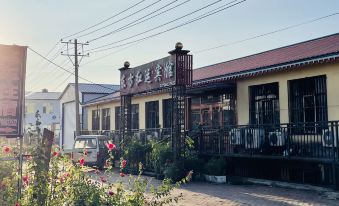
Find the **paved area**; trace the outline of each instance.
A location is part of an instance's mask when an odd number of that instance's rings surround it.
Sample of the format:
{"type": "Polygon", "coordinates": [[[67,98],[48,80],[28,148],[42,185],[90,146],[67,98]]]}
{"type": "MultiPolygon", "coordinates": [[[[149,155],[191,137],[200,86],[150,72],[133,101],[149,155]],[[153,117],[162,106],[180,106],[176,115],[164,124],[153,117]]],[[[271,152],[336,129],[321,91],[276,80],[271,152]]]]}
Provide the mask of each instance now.
{"type": "MultiPolygon", "coordinates": [[[[220,185],[202,182],[191,182],[177,189],[173,193],[177,195],[181,193],[183,194],[183,199],[176,205],[181,206],[273,206],[332,206],[339,205],[339,200],[332,200],[327,197],[327,195],[311,191],[298,190],[264,186],[252,185],[230,185],[226,184],[220,185]]],[[[108,181],[115,182],[118,177],[118,171],[106,174],[103,173],[98,175],[107,177],[108,181]]],[[[148,179],[151,184],[156,185],[160,183],[158,180],[150,177],[144,177],[148,179]]],[[[96,174],[92,173],[94,179],[99,179],[96,174]]],[[[126,184],[128,178],[125,178],[126,184]]]]}

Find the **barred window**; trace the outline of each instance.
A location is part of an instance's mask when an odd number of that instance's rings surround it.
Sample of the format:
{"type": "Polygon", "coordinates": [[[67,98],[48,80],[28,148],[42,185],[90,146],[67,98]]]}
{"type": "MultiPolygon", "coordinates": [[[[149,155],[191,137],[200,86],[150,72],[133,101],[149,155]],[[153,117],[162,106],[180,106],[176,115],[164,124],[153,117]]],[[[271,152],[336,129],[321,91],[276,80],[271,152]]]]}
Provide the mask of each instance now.
{"type": "Polygon", "coordinates": [[[270,84],[257,85],[249,87],[250,93],[250,124],[280,124],[279,93],[279,87],[278,83],[268,83],[270,84]]]}
{"type": "Polygon", "coordinates": [[[132,104],[131,109],[131,129],[139,129],[139,105],[137,104],[132,104]]]}
{"type": "Polygon", "coordinates": [[[99,130],[100,128],[100,110],[92,110],[92,130],[99,130]]]}
{"type": "Polygon", "coordinates": [[[108,108],[104,109],[102,109],[102,130],[110,130],[110,109],[108,108]]]}
{"type": "Polygon", "coordinates": [[[115,108],[115,130],[120,130],[121,120],[122,122],[121,117],[121,108],[122,107],[118,106],[116,107],[115,108]]]}
{"type": "MultiPolygon", "coordinates": [[[[298,133],[320,133],[322,123],[325,127],[325,125],[328,120],[327,101],[326,75],[319,76],[313,77],[294,80],[289,81],[289,109],[290,122],[299,125],[298,133]],[[319,123],[320,126],[316,126],[315,123],[319,123]]],[[[296,129],[294,132],[297,133],[296,129]]]]}
{"type": "Polygon", "coordinates": [[[160,102],[156,101],[145,102],[146,116],[146,128],[158,128],[159,124],[159,103],[160,102]]]}
{"type": "Polygon", "coordinates": [[[171,128],[172,126],[172,99],[166,99],[164,100],[163,101],[163,127],[166,128],[171,128]]]}

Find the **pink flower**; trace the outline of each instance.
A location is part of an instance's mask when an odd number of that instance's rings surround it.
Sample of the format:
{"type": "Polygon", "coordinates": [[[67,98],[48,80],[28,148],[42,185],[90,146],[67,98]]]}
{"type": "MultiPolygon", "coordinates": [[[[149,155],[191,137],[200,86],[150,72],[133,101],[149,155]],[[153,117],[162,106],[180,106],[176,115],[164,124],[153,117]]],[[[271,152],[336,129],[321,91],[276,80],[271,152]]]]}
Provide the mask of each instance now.
{"type": "Polygon", "coordinates": [[[116,149],[116,145],[112,143],[108,143],[110,144],[107,144],[107,147],[109,151],[111,151],[115,149],[116,149]]]}
{"type": "Polygon", "coordinates": [[[127,161],[126,160],[122,160],[121,163],[121,168],[125,168],[127,163],[127,161]]]}
{"type": "Polygon", "coordinates": [[[60,152],[54,151],[53,154],[54,157],[58,157],[59,153],[60,152]]]}
{"type": "Polygon", "coordinates": [[[120,175],[120,177],[124,177],[125,175],[125,174],[121,172],[120,175]]]}
{"type": "Polygon", "coordinates": [[[29,177],[28,176],[24,176],[23,175],[22,180],[25,185],[28,185],[29,181],[29,177]]]}
{"type": "Polygon", "coordinates": [[[18,203],[16,203],[15,206],[20,206],[20,204],[18,203]]]}
{"type": "Polygon", "coordinates": [[[64,178],[70,177],[70,173],[66,172],[66,174],[65,172],[63,176],[66,177],[64,178]]]}
{"type": "Polygon", "coordinates": [[[82,159],[79,159],[79,163],[82,167],[83,166],[85,162],[84,158],[80,158],[82,159]]]}
{"type": "Polygon", "coordinates": [[[104,183],[107,182],[107,180],[104,176],[100,176],[101,183],[102,182],[104,183]]]}
{"type": "Polygon", "coordinates": [[[10,153],[12,149],[10,147],[6,146],[3,147],[3,152],[6,153],[10,153]]]}
{"type": "Polygon", "coordinates": [[[114,192],[113,191],[109,191],[108,194],[109,196],[113,196],[114,194],[114,192]]]}

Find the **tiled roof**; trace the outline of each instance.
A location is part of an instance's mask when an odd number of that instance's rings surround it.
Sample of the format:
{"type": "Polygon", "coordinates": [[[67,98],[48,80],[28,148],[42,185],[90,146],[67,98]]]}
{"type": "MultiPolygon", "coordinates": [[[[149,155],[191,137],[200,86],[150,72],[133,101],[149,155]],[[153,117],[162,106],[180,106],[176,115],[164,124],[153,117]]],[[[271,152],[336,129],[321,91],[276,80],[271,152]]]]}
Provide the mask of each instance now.
{"type": "MultiPolygon", "coordinates": [[[[79,83],[79,91],[82,93],[97,93],[108,94],[116,91],[120,89],[120,87],[119,85],[105,84],[95,84],[83,83],[79,83]]],[[[75,85],[74,83],[70,83],[70,85],[74,86],[75,85]]]]}
{"type": "Polygon", "coordinates": [[[35,93],[31,93],[25,96],[25,99],[28,100],[55,100],[59,99],[59,98],[61,94],[61,92],[33,92],[35,93]]]}
{"type": "Polygon", "coordinates": [[[320,56],[334,53],[339,52],[339,33],[303,42],[280,48],[244,57],[220,63],[196,69],[193,70],[193,81],[194,81],[212,78],[224,75],[239,73],[250,70],[268,67],[285,63],[297,61],[320,56]]]}

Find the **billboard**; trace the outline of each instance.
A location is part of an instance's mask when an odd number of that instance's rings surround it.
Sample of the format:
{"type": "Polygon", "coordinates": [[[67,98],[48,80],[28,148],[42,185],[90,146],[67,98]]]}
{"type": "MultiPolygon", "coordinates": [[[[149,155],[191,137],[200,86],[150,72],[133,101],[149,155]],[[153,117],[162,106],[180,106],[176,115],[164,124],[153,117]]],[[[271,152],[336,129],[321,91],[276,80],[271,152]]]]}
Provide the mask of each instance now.
{"type": "Polygon", "coordinates": [[[13,137],[18,137],[23,135],[22,126],[23,114],[24,102],[24,98],[25,88],[24,90],[25,77],[26,61],[27,47],[12,45],[14,46],[4,45],[0,45],[0,136],[13,137]]]}
{"type": "Polygon", "coordinates": [[[120,87],[120,91],[122,95],[139,93],[147,91],[151,91],[156,89],[168,87],[176,84],[176,59],[175,55],[172,55],[134,68],[122,69],[121,70],[120,82],[121,81],[120,87]]]}

